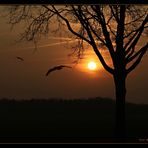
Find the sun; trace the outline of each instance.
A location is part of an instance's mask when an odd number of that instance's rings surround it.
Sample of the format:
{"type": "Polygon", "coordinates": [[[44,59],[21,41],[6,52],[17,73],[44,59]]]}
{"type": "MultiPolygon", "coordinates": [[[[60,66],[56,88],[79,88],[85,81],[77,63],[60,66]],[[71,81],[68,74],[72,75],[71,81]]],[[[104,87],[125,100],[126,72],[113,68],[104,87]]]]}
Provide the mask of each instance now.
{"type": "Polygon", "coordinates": [[[94,61],[90,61],[87,66],[89,70],[95,70],[97,67],[95,62],[94,61]]]}

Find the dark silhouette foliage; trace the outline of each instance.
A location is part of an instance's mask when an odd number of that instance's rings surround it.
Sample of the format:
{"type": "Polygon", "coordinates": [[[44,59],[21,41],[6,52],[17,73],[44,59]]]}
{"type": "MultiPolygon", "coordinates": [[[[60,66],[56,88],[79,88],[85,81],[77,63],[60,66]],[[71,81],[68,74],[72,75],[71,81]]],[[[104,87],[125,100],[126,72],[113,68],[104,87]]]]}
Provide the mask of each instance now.
{"type": "MultiPolygon", "coordinates": [[[[115,101],[111,99],[97,97],[99,98],[95,98],[72,100],[67,100],[55,98],[51,99],[44,99],[44,98],[28,100],[23,100],[19,101],[10,99],[4,99],[0,100],[0,120],[1,118],[0,127],[0,142],[38,142],[101,142],[125,142],[123,139],[117,139],[114,132],[115,124],[115,101]]],[[[147,129],[148,119],[147,115],[148,113],[148,105],[136,104],[127,103],[126,108],[127,133],[127,137],[126,142],[138,142],[139,138],[147,138],[148,134],[148,127],[147,129]]]]}

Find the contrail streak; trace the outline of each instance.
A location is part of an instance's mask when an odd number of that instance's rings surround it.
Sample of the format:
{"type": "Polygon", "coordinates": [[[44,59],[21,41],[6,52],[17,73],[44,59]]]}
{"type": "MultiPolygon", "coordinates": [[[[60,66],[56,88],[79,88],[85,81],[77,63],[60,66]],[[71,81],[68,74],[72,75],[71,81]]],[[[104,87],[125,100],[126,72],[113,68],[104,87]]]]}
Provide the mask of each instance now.
{"type": "Polygon", "coordinates": [[[48,39],[61,40],[70,40],[68,41],[73,40],[73,38],[63,37],[48,37],[48,39]]]}
{"type": "MultiPolygon", "coordinates": [[[[75,42],[78,40],[69,40],[71,41],[66,41],[54,43],[46,44],[37,46],[37,48],[41,48],[54,46],[62,44],[75,42]]],[[[33,46],[31,47],[27,47],[26,49],[30,49],[31,48],[31,49],[35,47],[33,46]]]]}

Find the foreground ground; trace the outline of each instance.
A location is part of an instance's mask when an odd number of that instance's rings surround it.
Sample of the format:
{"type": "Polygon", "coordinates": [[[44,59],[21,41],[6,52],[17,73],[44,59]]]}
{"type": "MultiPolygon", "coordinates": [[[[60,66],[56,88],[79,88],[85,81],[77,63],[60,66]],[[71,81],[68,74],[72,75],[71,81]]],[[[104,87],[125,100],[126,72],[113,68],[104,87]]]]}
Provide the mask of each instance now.
{"type": "MultiPolygon", "coordinates": [[[[8,100],[4,99],[0,101],[0,142],[57,142],[83,142],[118,142],[114,135],[115,121],[114,114],[115,116],[115,103],[112,99],[98,98],[93,99],[69,100],[45,100],[45,99],[26,101],[20,101],[8,100]]],[[[126,109],[127,136],[126,142],[148,142],[148,105],[143,105],[129,104],[128,102],[126,109]]]]}

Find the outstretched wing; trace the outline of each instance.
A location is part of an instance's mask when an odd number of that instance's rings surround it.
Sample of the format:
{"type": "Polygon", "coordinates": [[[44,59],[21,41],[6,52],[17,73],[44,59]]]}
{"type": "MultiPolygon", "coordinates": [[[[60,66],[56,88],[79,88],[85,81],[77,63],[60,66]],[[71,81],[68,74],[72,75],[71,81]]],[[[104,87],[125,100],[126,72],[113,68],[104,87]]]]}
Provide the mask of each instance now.
{"type": "Polygon", "coordinates": [[[46,74],[47,77],[49,74],[50,73],[56,70],[57,70],[57,66],[55,67],[54,67],[48,70],[46,74]]]}
{"type": "Polygon", "coordinates": [[[72,68],[72,67],[64,65],[58,65],[60,66],[56,66],[48,70],[48,73],[47,71],[46,76],[50,75],[48,74],[56,70],[60,70],[65,67],[68,68],[72,68]]]}
{"type": "Polygon", "coordinates": [[[68,68],[73,68],[71,66],[61,65],[59,65],[63,68],[65,67],[68,68]]]}
{"type": "Polygon", "coordinates": [[[24,59],[20,57],[15,57],[19,60],[24,61],[24,59]]]}

